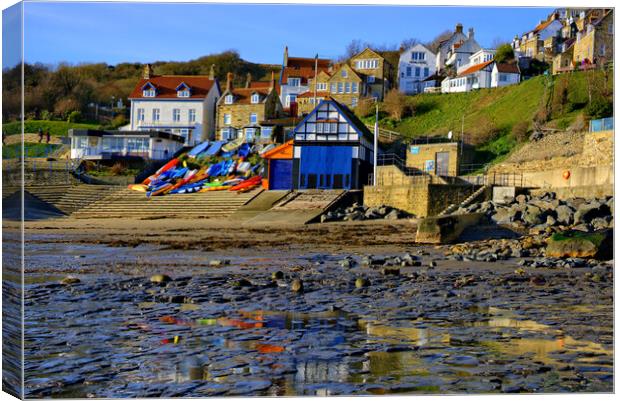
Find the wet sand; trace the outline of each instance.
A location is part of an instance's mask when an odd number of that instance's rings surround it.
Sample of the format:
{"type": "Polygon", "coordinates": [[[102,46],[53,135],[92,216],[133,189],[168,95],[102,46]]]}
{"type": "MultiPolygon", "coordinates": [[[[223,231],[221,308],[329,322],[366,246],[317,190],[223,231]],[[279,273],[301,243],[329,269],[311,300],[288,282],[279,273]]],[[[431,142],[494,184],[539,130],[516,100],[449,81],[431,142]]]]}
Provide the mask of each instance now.
{"type": "MultiPolygon", "coordinates": [[[[414,245],[415,221],[344,223],[281,227],[244,227],[223,220],[84,220],[62,219],[26,223],[27,256],[26,291],[26,377],[27,397],[120,397],[242,395],[329,395],[342,394],[552,392],[612,392],[613,386],[613,281],[611,265],[593,275],[593,268],[522,268],[517,258],[492,263],[447,260],[443,248],[414,245]],[[152,274],[167,274],[172,280],[161,285],[148,280],[152,274]],[[81,282],[62,286],[58,281],[71,274],[81,282]],[[415,264],[401,267],[405,253],[411,254],[415,264]],[[293,280],[302,280],[303,292],[292,292],[293,280]],[[368,254],[392,267],[368,263],[368,254]]],[[[10,229],[5,232],[5,240],[16,239],[10,229]]]]}

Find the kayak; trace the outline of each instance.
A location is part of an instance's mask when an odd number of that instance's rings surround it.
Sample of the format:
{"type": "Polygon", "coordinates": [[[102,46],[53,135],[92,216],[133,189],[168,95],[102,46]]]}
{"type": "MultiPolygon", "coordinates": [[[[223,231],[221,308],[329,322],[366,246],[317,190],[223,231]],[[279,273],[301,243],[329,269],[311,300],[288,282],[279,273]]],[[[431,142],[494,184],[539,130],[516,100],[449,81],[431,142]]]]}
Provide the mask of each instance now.
{"type": "Polygon", "coordinates": [[[216,141],[211,144],[208,148],[199,155],[199,157],[202,157],[215,156],[220,152],[221,148],[226,142],[224,141],[216,141]]]}
{"type": "Polygon", "coordinates": [[[245,141],[245,138],[241,137],[233,141],[229,142],[222,146],[222,151],[225,152],[229,152],[234,151],[240,147],[245,141]]]}
{"type": "Polygon", "coordinates": [[[163,193],[167,190],[171,189],[172,185],[173,184],[168,183],[159,187],[152,191],[148,192],[147,193],[147,197],[156,196],[157,196],[163,193]]]}
{"type": "Polygon", "coordinates": [[[173,158],[163,166],[159,169],[152,175],[146,178],[142,183],[147,185],[158,176],[162,173],[174,167],[178,164],[179,160],[177,158],[173,158]]]}
{"type": "Polygon", "coordinates": [[[220,186],[206,187],[199,191],[200,193],[214,191],[226,190],[232,188],[229,186],[222,186],[224,185],[220,186]]]}
{"type": "Polygon", "coordinates": [[[203,152],[209,147],[210,143],[209,141],[206,141],[199,144],[190,150],[187,154],[188,156],[192,158],[196,158],[199,154],[203,152]]]}
{"type": "Polygon", "coordinates": [[[128,184],[128,189],[141,192],[147,192],[147,185],[141,184],[130,184],[129,186],[128,184]]]}
{"type": "Polygon", "coordinates": [[[231,187],[229,190],[231,191],[235,191],[252,185],[256,185],[260,183],[263,177],[259,176],[255,176],[240,183],[231,187]]]}
{"type": "Polygon", "coordinates": [[[251,148],[249,144],[245,143],[243,143],[239,148],[237,152],[237,155],[240,157],[245,158],[249,155],[251,148]]]}

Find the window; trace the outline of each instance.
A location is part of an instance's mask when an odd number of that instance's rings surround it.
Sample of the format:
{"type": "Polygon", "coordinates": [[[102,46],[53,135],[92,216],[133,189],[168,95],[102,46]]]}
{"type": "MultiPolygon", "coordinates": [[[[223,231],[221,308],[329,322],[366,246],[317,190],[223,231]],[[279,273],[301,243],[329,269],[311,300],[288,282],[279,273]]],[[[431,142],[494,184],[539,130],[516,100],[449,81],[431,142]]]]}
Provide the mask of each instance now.
{"type": "Polygon", "coordinates": [[[354,93],[358,93],[358,84],[357,82],[353,82],[352,84],[352,88],[351,92],[354,93]]]}
{"type": "Polygon", "coordinates": [[[190,91],[187,89],[183,89],[185,90],[181,90],[177,91],[177,96],[180,97],[190,97],[190,91]]]}
{"type": "Polygon", "coordinates": [[[273,127],[262,127],[261,130],[260,136],[263,138],[267,138],[267,139],[271,138],[272,133],[273,131],[273,127]]]}
{"type": "Polygon", "coordinates": [[[180,109],[173,109],[172,114],[172,118],[174,122],[179,122],[180,120],[180,109]]]}
{"type": "Polygon", "coordinates": [[[194,109],[190,109],[189,108],[188,117],[189,122],[195,122],[196,120],[196,110],[194,109]]]}
{"type": "Polygon", "coordinates": [[[327,90],[327,83],[317,83],[317,90],[319,90],[323,91],[327,90]]]}
{"type": "Polygon", "coordinates": [[[415,67],[415,76],[418,77],[420,76],[421,68],[419,67],[415,67]]]}
{"type": "Polygon", "coordinates": [[[159,121],[160,117],[160,109],[156,108],[155,107],[152,111],[152,121],[159,121]]]}
{"type": "Polygon", "coordinates": [[[352,107],[356,107],[358,103],[358,99],[357,97],[353,97],[352,100],[351,105],[352,107]]]}
{"type": "Polygon", "coordinates": [[[343,93],[344,89],[343,83],[341,82],[339,82],[338,85],[338,93],[343,93]]]}
{"type": "Polygon", "coordinates": [[[137,111],[137,121],[144,121],[145,117],[144,109],[142,108],[138,108],[137,111]]]}
{"type": "Polygon", "coordinates": [[[411,77],[412,73],[412,69],[409,65],[407,68],[406,66],[406,75],[407,77],[411,77]]]}
{"type": "Polygon", "coordinates": [[[251,98],[251,103],[255,104],[259,103],[259,95],[257,94],[253,94],[251,98]]]}
{"type": "Polygon", "coordinates": [[[375,81],[375,77],[373,75],[369,75],[371,76],[368,76],[367,81],[369,83],[374,83],[375,81]]]}
{"type": "Polygon", "coordinates": [[[224,114],[224,124],[226,125],[230,125],[231,123],[231,114],[224,114]]]}
{"type": "Polygon", "coordinates": [[[508,77],[507,76],[506,74],[499,74],[499,81],[502,82],[506,82],[508,77]]]}
{"type": "Polygon", "coordinates": [[[300,86],[301,84],[301,79],[299,78],[293,78],[289,77],[288,80],[288,85],[293,86],[300,86]]]}
{"type": "Polygon", "coordinates": [[[249,122],[252,124],[258,123],[257,122],[257,114],[255,113],[251,113],[249,118],[249,122]]]}
{"type": "Polygon", "coordinates": [[[428,77],[429,75],[429,69],[430,68],[426,67],[424,69],[424,77],[428,77]]]}
{"type": "Polygon", "coordinates": [[[333,82],[330,86],[330,92],[332,93],[336,93],[336,84],[334,83],[333,82]]]}
{"type": "Polygon", "coordinates": [[[412,53],[411,57],[413,61],[424,61],[425,59],[426,54],[423,52],[412,52],[412,53]]]}
{"type": "Polygon", "coordinates": [[[345,93],[350,93],[351,91],[350,84],[351,83],[347,82],[345,84],[345,93]]]}
{"type": "Polygon", "coordinates": [[[357,60],[355,63],[356,68],[359,69],[373,69],[378,68],[379,60],[375,59],[369,60],[370,59],[365,59],[363,60],[357,60]]]}
{"type": "Polygon", "coordinates": [[[608,24],[608,34],[613,34],[614,32],[613,23],[611,22],[609,23],[608,24]]]}
{"type": "Polygon", "coordinates": [[[147,89],[143,90],[143,96],[146,97],[155,97],[156,94],[154,89],[150,88],[152,89],[147,89]]]}
{"type": "Polygon", "coordinates": [[[102,147],[103,151],[115,152],[122,151],[124,148],[124,138],[114,137],[103,137],[102,140],[102,147]]]}
{"type": "Polygon", "coordinates": [[[291,103],[297,102],[296,101],[296,94],[291,94],[287,96],[286,101],[286,106],[289,107],[291,103]]]}
{"type": "Polygon", "coordinates": [[[252,142],[254,139],[256,133],[256,129],[254,128],[247,128],[245,131],[246,136],[246,140],[252,142]]]}
{"type": "Polygon", "coordinates": [[[346,78],[347,78],[348,75],[346,70],[344,68],[341,72],[341,77],[346,78]]]}
{"type": "Polygon", "coordinates": [[[232,104],[233,102],[233,96],[231,95],[227,95],[225,98],[225,104],[232,104]]]}
{"type": "Polygon", "coordinates": [[[601,44],[599,50],[599,55],[601,56],[605,56],[606,47],[605,44],[601,44]]]}

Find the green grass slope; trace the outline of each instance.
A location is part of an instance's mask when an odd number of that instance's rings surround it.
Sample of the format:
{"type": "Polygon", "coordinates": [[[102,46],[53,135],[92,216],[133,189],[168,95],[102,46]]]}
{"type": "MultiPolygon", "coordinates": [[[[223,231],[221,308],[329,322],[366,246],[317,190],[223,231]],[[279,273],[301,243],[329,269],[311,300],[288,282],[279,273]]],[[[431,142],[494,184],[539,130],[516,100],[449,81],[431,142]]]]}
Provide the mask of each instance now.
{"type": "MultiPolygon", "coordinates": [[[[77,129],[97,129],[101,127],[95,124],[71,123],[64,121],[34,120],[26,120],[24,123],[24,133],[38,133],[39,127],[45,133],[48,128],[52,136],[68,136],[68,130],[72,128],[77,129]]],[[[9,135],[21,134],[21,122],[16,121],[14,122],[6,123],[2,125],[3,132],[9,135]]]]}

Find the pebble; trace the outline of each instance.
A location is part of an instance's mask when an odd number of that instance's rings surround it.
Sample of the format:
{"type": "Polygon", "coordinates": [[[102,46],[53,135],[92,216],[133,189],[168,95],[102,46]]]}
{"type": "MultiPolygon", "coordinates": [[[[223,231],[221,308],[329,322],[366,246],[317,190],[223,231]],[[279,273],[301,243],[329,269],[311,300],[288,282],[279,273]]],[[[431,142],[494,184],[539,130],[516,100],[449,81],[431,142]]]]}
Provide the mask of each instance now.
{"type": "Polygon", "coordinates": [[[160,284],[166,283],[172,281],[171,277],[167,276],[169,275],[161,274],[157,274],[150,277],[150,282],[160,284]]]}

